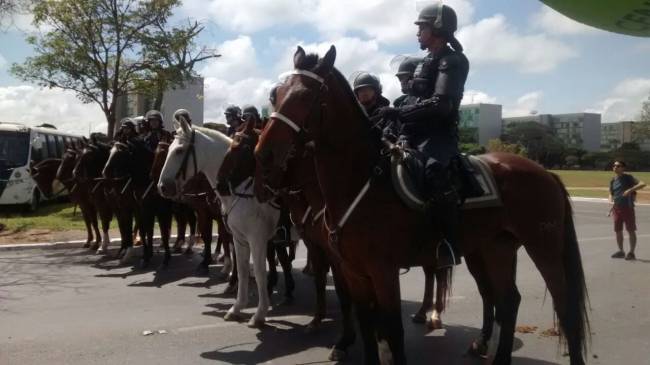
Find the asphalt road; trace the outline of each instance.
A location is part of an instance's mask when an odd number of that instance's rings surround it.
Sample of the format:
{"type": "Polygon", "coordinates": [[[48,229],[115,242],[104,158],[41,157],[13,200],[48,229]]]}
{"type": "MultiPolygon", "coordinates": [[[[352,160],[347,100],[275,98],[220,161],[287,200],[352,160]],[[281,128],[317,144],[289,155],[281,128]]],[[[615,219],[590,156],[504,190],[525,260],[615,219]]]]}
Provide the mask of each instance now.
{"type": "MultiPolygon", "coordinates": [[[[325,364],[338,327],[334,320],[328,320],[319,332],[310,335],[304,332],[314,300],[310,278],[299,272],[304,264],[304,249],[300,250],[293,273],[297,280],[296,300],[292,306],[273,306],[266,329],[255,330],[238,323],[224,322],[222,318],[234,299],[221,294],[226,285],[217,276],[215,268],[211,277],[196,277],[193,270],[199,259],[174,256],[171,270],[157,274],[153,271],[135,271],[77,249],[32,249],[17,251],[0,251],[0,364],[274,364],[325,364]],[[155,334],[143,336],[147,329],[155,334]]],[[[589,364],[650,365],[650,246],[650,206],[637,207],[639,242],[636,263],[610,259],[615,246],[606,204],[577,202],[574,207],[591,302],[592,346],[587,360],[589,364]]],[[[443,317],[445,328],[427,335],[421,326],[410,323],[409,314],[416,310],[422,293],[423,279],[420,269],[414,269],[401,277],[407,353],[410,364],[479,364],[483,362],[463,356],[468,345],[477,334],[481,321],[481,303],[473,280],[464,266],[457,270],[450,305],[443,317]]],[[[552,327],[552,303],[539,274],[522,249],[519,254],[518,284],[522,297],[518,325],[538,327],[533,334],[516,333],[514,364],[536,365],[569,364],[555,338],[543,336],[541,332],[552,327]]],[[[336,297],[331,284],[328,288],[328,307],[331,318],[338,318],[336,297]]],[[[346,363],[361,363],[361,348],[358,340],[346,363]]],[[[276,292],[272,299],[277,304],[282,298],[276,292]]]]}

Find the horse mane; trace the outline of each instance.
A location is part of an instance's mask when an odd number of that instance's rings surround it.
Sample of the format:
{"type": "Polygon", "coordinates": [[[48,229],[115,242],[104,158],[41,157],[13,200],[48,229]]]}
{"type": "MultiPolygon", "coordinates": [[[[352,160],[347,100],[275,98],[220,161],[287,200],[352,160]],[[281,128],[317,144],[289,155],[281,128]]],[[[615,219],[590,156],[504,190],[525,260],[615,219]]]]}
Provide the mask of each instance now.
{"type": "MultiPolygon", "coordinates": [[[[350,84],[341,72],[334,66],[332,73],[336,79],[336,80],[342,87],[348,98],[355,101],[353,104],[356,105],[355,111],[358,115],[359,118],[370,124],[370,121],[366,112],[359,102],[350,84]]],[[[295,66],[296,69],[314,72],[320,68],[322,64],[322,60],[317,54],[311,53],[301,59],[301,62],[295,66]]]]}
{"type": "MultiPolygon", "coordinates": [[[[194,126],[191,128],[202,133],[213,139],[221,140],[229,145],[233,141],[228,136],[219,131],[204,127],[194,126]]],[[[180,132],[176,133],[175,138],[186,140],[190,137],[186,136],[180,128],[180,132]]]]}

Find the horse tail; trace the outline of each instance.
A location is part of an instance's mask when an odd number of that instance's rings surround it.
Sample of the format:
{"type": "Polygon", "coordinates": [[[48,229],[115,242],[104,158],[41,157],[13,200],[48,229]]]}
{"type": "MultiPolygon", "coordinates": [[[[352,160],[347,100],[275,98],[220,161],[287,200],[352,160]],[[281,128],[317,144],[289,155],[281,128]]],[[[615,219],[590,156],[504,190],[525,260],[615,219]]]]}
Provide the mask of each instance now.
{"type": "Polygon", "coordinates": [[[565,314],[564,318],[560,318],[560,323],[569,346],[569,350],[580,351],[586,354],[587,348],[587,343],[590,342],[591,336],[587,307],[588,300],[588,294],[586,286],[585,277],[574,223],[572,207],[569,194],[565,186],[558,175],[551,173],[551,174],[563,191],[565,202],[564,233],[564,248],[562,260],[566,282],[566,301],[565,314]]]}

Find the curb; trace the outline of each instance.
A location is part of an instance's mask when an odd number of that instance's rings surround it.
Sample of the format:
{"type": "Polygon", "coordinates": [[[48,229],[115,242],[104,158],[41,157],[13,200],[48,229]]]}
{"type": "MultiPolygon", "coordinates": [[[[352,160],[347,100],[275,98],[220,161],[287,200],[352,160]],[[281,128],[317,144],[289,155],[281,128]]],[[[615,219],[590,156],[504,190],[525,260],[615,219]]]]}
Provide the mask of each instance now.
{"type": "MultiPolygon", "coordinates": [[[[48,242],[30,243],[23,243],[0,245],[0,251],[13,251],[33,249],[83,249],[82,245],[87,241],[85,240],[73,240],[69,241],[48,242]]],[[[121,239],[115,238],[110,241],[109,247],[119,247],[121,244],[121,239]]],[[[170,240],[177,237],[177,235],[171,235],[170,240]]],[[[160,236],[154,236],[154,240],[160,239],[160,236]]],[[[219,236],[215,234],[213,236],[213,240],[219,236]]]]}

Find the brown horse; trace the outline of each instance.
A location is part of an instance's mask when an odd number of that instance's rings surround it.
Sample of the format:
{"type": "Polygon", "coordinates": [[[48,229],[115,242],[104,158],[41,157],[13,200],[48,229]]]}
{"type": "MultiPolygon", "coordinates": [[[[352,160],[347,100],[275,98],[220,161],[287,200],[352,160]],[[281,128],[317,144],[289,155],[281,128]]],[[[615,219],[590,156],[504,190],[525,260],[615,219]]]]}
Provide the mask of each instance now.
{"type": "MultiPolygon", "coordinates": [[[[359,324],[364,343],[365,363],[380,363],[378,344],[388,345],[392,363],[405,363],[398,268],[414,264],[413,256],[435,265],[434,245],[420,244],[440,237],[440,232],[433,232],[420,213],[407,208],[395,193],[389,180],[376,175],[382,145],[344,77],[334,66],[336,52],[333,46],[321,60],[315,55],[307,55],[300,46],[294,56],[295,70],[277,90],[277,110],[260,138],[256,153],[270,185],[277,187],[297,144],[313,139],[317,176],[326,204],[325,223],[331,252],[339,257],[345,278],[356,305],[359,324]]],[[[477,282],[484,304],[484,324],[481,337],[472,346],[484,347],[492,333],[492,323],[495,318],[502,328],[494,364],[510,364],[515,324],[521,297],[515,283],[517,250],[522,244],[542,275],[551,294],[562,333],[567,337],[571,365],[584,364],[583,353],[588,325],[585,305],[587,293],[569,197],[560,179],[528,159],[508,154],[488,154],[481,157],[490,167],[502,198],[503,207],[468,210],[464,216],[461,244],[468,267],[477,282]]]]}

